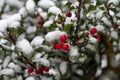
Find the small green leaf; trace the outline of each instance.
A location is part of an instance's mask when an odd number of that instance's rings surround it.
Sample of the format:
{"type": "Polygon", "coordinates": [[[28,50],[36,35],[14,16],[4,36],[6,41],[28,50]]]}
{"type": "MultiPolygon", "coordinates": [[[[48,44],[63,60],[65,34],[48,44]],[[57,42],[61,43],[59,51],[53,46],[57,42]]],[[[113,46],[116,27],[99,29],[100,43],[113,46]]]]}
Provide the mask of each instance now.
{"type": "Polygon", "coordinates": [[[95,10],[96,10],[96,6],[92,5],[90,5],[88,9],[88,12],[95,10]]]}

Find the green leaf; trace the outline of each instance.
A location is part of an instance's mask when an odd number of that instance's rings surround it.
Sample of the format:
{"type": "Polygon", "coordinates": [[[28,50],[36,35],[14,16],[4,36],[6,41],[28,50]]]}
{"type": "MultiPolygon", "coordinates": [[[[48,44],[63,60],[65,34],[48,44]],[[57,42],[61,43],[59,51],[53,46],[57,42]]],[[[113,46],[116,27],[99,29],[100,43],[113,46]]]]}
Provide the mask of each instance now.
{"type": "Polygon", "coordinates": [[[83,5],[91,2],[91,0],[83,0],[83,4],[82,2],[83,5]]]}
{"type": "Polygon", "coordinates": [[[72,4],[69,0],[65,5],[66,6],[70,7],[72,4]]]}
{"type": "Polygon", "coordinates": [[[88,12],[95,10],[96,10],[96,6],[92,5],[90,5],[88,9],[88,12]]]}
{"type": "Polygon", "coordinates": [[[71,30],[72,27],[73,29],[73,24],[68,24],[64,26],[64,29],[67,34],[70,34],[71,30]]]}

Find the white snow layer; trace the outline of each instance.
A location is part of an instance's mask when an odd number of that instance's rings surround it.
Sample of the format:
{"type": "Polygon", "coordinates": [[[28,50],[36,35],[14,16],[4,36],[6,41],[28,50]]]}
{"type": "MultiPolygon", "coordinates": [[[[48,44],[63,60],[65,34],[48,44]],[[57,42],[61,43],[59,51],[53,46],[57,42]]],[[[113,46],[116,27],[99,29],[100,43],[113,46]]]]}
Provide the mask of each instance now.
{"type": "Polygon", "coordinates": [[[25,54],[31,54],[33,51],[33,49],[28,40],[24,39],[22,39],[22,40],[17,42],[16,47],[25,54]]]}
{"type": "Polygon", "coordinates": [[[48,67],[50,66],[50,64],[49,60],[48,60],[45,58],[37,58],[32,61],[36,62],[40,62],[40,64],[41,64],[48,67]]]}
{"type": "Polygon", "coordinates": [[[111,33],[111,37],[114,39],[118,39],[118,33],[116,31],[112,31],[111,33]]]}
{"type": "Polygon", "coordinates": [[[6,32],[7,26],[7,21],[5,20],[0,20],[0,32],[6,32]]]}
{"type": "Polygon", "coordinates": [[[5,68],[7,69],[2,69],[0,72],[0,76],[3,75],[13,75],[14,73],[13,69],[5,68]]]}
{"type": "Polygon", "coordinates": [[[34,13],[35,6],[35,2],[32,0],[28,0],[26,4],[26,9],[27,9],[29,13],[34,13]]]}
{"type": "Polygon", "coordinates": [[[71,46],[71,48],[69,52],[70,56],[78,56],[79,55],[78,48],[75,46],[71,46]]]}
{"type": "Polygon", "coordinates": [[[97,41],[97,39],[91,36],[89,38],[90,43],[96,43],[97,41]]]}
{"type": "Polygon", "coordinates": [[[53,6],[49,8],[48,12],[56,15],[61,13],[62,12],[61,9],[55,6],[53,6]]]}
{"type": "Polygon", "coordinates": [[[7,18],[8,24],[8,26],[10,26],[12,22],[18,21],[18,23],[21,19],[21,15],[17,13],[17,14],[12,15],[8,20],[7,18]]]}
{"type": "Polygon", "coordinates": [[[53,20],[48,20],[50,21],[46,21],[43,25],[45,27],[50,27],[51,24],[53,24],[53,20]]]}
{"type": "Polygon", "coordinates": [[[3,64],[3,68],[6,68],[10,60],[10,56],[8,56],[4,59],[3,64]]]}
{"type": "Polygon", "coordinates": [[[63,61],[60,65],[59,67],[62,74],[65,74],[67,71],[67,62],[63,61]]]}
{"type": "Polygon", "coordinates": [[[33,77],[30,77],[26,78],[26,80],[35,80],[35,78],[33,77]]]}
{"type": "Polygon", "coordinates": [[[98,25],[96,26],[97,30],[98,31],[102,31],[106,28],[102,25],[98,25]]]}
{"type": "Polygon", "coordinates": [[[43,8],[48,8],[55,5],[55,3],[53,1],[49,0],[40,0],[38,3],[39,6],[43,8]]]}
{"type": "Polygon", "coordinates": [[[23,17],[26,17],[27,15],[27,11],[25,7],[24,7],[20,9],[18,13],[23,17]]]}
{"type": "Polygon", "coordinates": [[[10,28],[17,28],[21,25],[20,24],[19,22],[12,22],[10,28]]]}
{"type": "Polygon", "coordinates": [[[45,40],[50,42],[55,40],[59,39],[61,32],[60,30],[55,30],[57,31],[52,31],[47,33],[45,36],[45,40]]]}
{"type": "Polygon", "coordinates": [[[31,45],[36,47],[40,47],[41,43],[42,44],[44,40],[41,36],[37,36],[32,40],[31,45]]]}

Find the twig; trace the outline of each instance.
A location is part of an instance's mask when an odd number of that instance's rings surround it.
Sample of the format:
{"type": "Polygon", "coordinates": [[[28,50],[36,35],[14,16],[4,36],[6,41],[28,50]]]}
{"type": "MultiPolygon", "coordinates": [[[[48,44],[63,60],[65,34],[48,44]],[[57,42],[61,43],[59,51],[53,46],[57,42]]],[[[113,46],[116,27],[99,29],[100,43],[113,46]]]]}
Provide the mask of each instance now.
{"type": "Polygon", "coordinates": [[[78,31],[78,29],[80,24],[81,18],[80,20],[81,16],[80,13],[81,13],[82,1],[83,0],[78,0],[79,3],[77,15],[77,24],[75,32],[75,35],[78,31]]]}

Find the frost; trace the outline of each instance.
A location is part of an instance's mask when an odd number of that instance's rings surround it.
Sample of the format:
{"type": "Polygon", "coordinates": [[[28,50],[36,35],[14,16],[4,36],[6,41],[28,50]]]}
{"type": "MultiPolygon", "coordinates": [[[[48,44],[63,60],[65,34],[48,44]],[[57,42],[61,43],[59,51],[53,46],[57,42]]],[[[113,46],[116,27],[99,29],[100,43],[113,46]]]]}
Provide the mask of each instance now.
{"type": "Polygon", "coordinates": [[[49,8],[48,12],[56,15],[62,12],[63,11],[59,10],[61,9],[55,6],[53,6],[49,8]]]}
{"type": "Polygon", "coordinates": [[[55,40],[59,39],[61,32],[60,30],[55,30],[57,31],[52,31],[47,33],[45,36],[45,40],[50,42],[55,40]]]}
{"type": "Polygon", "coordinates": [[[65,74],[67,71],[67,61],[66,63],[65,61],[61,63],[59,67],[62,74],[65,74]]]}
{"type": "Polygon", "coordinates": [[[34,13],[35,6],[35,2],[32,0],[27,0],[26,6],[26,10],[27,9],[29,13],[34,13]]]}
{"type": "Polygon", "coordinates": [[[48,20],[50,21],[46,21],[43,25],[45,27],[50,27],[51,24],[53,24],[53,20],[48,20]]]}
{"type": "Polygon", "coordinates": [[[41,43],[42,44],[44,40],[41,36],[37,36],[32,40],[31,45],[36,47],[40,47],[41,43]]]}
{"type": "Polygon", "coordinates": [[[5,68],[7,69],[2,69],[0,72],[0,76],[3,75],[13,75],[14,73],[13,69],[5,68]]]}
{"type": "Polygon", "coordinates": [[[33,77],[30,77],[26,78],[26,80],[35,80],[35,78],[33,77]]]}
{"type": "Polygon", "coordinates": [[[33,51],[33,49],[29,42],[30,41],[25,40],[27,39],[22,39],[22,40],[17,42],[16,47],[25,54],[31,54],[33,51]]]}
{"type": "Polygon", "coordinates": [[[115,39],[118,39],[118,33],[116,31],[112,31],[111,33],[111,37],[115,39]]]}
{"type": "Polygon", "coordinates": [[[53,1],[49,0],[40,0],[38,3],[39,6],[43,8],[48,8],[55,5],[53,1]]]}

